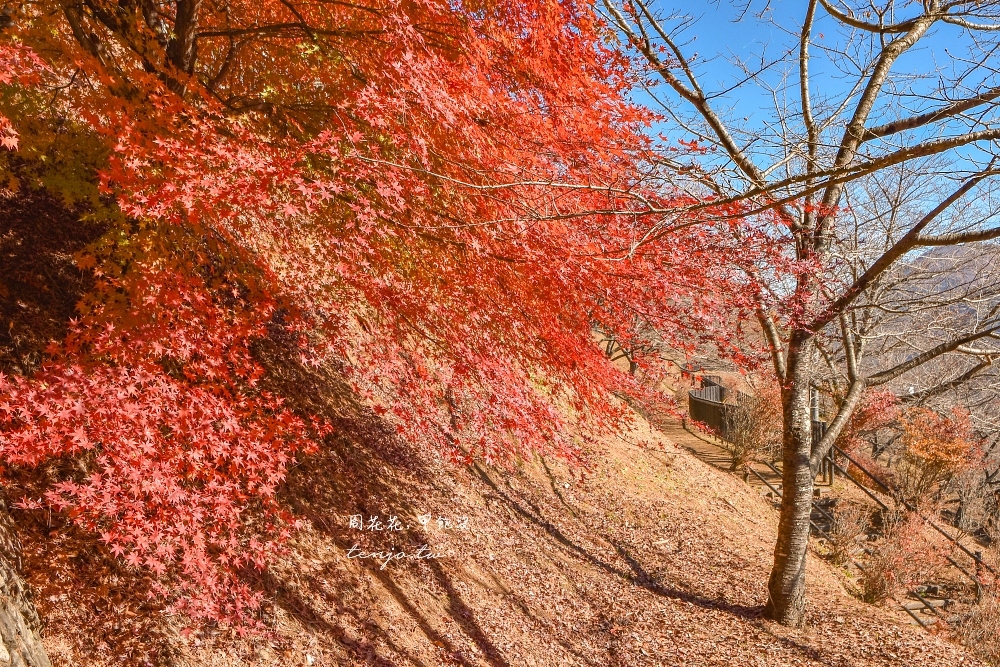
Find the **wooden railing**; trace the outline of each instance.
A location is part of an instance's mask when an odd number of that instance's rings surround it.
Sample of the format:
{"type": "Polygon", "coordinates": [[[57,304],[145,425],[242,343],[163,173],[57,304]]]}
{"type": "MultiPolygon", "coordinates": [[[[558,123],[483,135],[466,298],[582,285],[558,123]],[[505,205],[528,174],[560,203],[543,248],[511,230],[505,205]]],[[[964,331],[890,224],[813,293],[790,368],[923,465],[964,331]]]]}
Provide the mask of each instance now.
{"type": "MultiPolygon", "coordinates": [[[[733,442],[738,422],[737,415],[753,397],[743,392],[725,387],[718,376],[702,376],[701,381],[701,388],[689,391],[689,418],[693,421],[705,426],[716,436],[728,442],[733,442]]],[[[817,444],[826,432],[827,424],[819,420],[812,420],[812,442],[817,444]]]]}
{"type": "MultiPolygon", "coordinates": [[[[985,571],[996,577],[999,573],[983,560],[979,552],[971,550],[960,542],[962,535],[954,536],[902,498],[898,491],[859,463],[856,459],[835,445],[824,459],[820,473],[823,479],[832,485],[836,473],[854,484],[883,509],[888,509],[888,505],[852,474],[848,466],[868,477],[880,491],[901,504],[908,510],[917,513],[926,524],[940,534],[972,560],[975,564],[976,574],[972,573],[948,555],[947,560],[976,586],[977,594],[985,587],[978,573],[985,571]],[[843,466],[838,464],[837,458],[841,459],[843,466]]],[[[717,376],[702,377],[701,388],[689,391],[689,418],[710,430],[714,435],[728,443],[732,443],[737,422],[737,414],[751,397],[744,393],[724,387],[717,376]]],[[[814,419],[812,423],[812,441],[816,445],[826,433],[827,423],[814,419]]],[[[774,486],[751,466],[747,466],[747,472],[756,476],[780,499],[782,485],[774,486]]],[[[928,609],[938,616],[939,612],[920,594],[919,590],[909,591],[928,609]]],[[[814,501],[813,509],[832,523],[833,518],[814,501]]],[[[927,625],[904,603],[902,608],[922,626],[927,625]]],[[[825,530],[811,519],[811,527],[823,537],[828,537],[825,530]]],[[[780,477],[781,472],[770,462],[764,460],[763,464],[780,477]]]]}

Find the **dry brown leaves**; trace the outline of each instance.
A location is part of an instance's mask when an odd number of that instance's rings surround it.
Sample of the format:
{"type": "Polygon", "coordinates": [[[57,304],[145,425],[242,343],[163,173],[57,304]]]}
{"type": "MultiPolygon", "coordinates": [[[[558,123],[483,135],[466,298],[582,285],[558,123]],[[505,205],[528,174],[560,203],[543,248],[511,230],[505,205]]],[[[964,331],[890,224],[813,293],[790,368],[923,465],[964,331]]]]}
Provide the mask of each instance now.
{"type": "MultiPolygon", "coordinates": [[[[846,594],[829,566],[815,559],[809,564],[810,612],[806,629],[789,630],[761,618],[777,514],[764,498],[737,478],[702,463],[649,428],[609,440],[585,477],[551,461],[535,460],[514,471],[452,468],[411,451],[388,433],[342,426],[343,439],[294,469],[285,500],[309,522],[282,565],[253,583],[271,593],[276,603],[266,619],[274,634],[254,639],[187,630],[183,620],[152,612],[146,619],[154,628],[119,622],[122,633],[159,633],[141,660],[133,653],[126,664],[235,665],[462,665],[470,666],[627,665],[844,665],[979,665],[959,646],[910,626],[894,612],[860,603],[846,594]],[[368,550],[411,547],[424,543],[450,555],[443,559],[393,563],[381,570],[377,562],[346,559],[346,550],[358,543],[368,550]],[[357,514],[403,517],[410,528],[400,532],[350,530],[347,517],[357,514]],[[416,516],[468,517],[470,530],[421,528],[416,516]]],[[[94,604],[113,572],[104,564],[100,573],[61,583],[53,599],[43,596],[42,610],[48,621],[46,641],[56,664],[115,664],[128,639],[101,629],[142,607],[134,592],[101,607],[94,604]]],[[[35,587],[70,558],[61,551],[80,550],[79,538],[50,540],[44,554],[27,559],[35,587]]]]}

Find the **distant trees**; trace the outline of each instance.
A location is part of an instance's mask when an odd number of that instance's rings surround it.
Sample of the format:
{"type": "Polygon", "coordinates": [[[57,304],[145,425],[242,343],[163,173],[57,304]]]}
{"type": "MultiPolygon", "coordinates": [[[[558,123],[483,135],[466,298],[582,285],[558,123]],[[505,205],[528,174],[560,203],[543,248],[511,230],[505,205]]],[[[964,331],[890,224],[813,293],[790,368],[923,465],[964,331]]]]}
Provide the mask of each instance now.
{"type": "Polygon", "coordinates": [[[748,260],[741,267],[756,292],[756,314],[782,388],[783,438],[783,496],[773,570],[768,584],[770,616],[784,624],[799,625],[805,610],[805,565],[813,480],[822,460],[873,387],[891,387],[897,393],[928,397],[942,395],[994,371],[993,361],[1000,352],[1000,272],[996,271],[998,222],[996,141],[1000,139],[1000,85],[992,59],[1000,41],[1000,2],[857,3],[807,0],[797,17],[779,15],[777,8],[748,3],[737,10],[744,22],[755,18],[785,39],[746,58],[732,57],[730,84],[718,84],[720,57],[685,45],[685,30],[710,30],[710,26],[639,0],[626,3],[603,0],[605,16],[652,78],[660,79],[664,112],[685,136],[713,149],[706,156],[683,163],[684,185],[709,205],[742,203],[789,250],[782,264],[748,260]],[[809,394],[818,387],[836,398],[827,435],[812,443],[809,394]],[[917,48],[935,48],[933,58],[908,58],[917,48]]]}

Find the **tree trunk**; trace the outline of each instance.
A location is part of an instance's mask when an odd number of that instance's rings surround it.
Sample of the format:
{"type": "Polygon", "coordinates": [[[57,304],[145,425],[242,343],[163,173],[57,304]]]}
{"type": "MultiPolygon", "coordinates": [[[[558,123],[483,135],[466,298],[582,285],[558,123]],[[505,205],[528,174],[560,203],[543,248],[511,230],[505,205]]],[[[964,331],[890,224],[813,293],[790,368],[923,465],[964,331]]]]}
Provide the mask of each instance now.
{"type": "Polygon", "coordinates": [[[814,474],[810,465],[812,438],[810,407],[810,355],[808,339],[798,340],[793,336],[789,348],[785,385],[782,390],[783,432],[783,448],[782,493],[777,542],[775,547],[773,568],[768,583],[769,597],[766,610],[770,618],[784,625],[796,627],[803,624],[805,605],[805,567],[810,528],[814,474]]]}
{"type": "Polygon", "coordinates": [[[20,576],[20,546],[16,536],[14,524],[4,504],[0,500],[0,667],[52,667],[39,636],[41,624],[26,584],[20,576]]]}

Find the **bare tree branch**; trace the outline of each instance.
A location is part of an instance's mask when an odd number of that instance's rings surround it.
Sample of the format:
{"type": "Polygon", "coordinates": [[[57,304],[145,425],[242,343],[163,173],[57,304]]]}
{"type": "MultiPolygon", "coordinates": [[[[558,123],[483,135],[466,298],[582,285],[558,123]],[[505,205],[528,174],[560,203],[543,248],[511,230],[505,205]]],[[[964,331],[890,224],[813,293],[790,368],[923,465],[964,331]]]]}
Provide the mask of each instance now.
{"type": "Polygon", "coordinates": [[[817,331],[843,312],[854,300],[901,257],[918,245],[926,245],[919,243],[920,233],[944,212],[992,173],[992,161],[989,168],[967,181],[925,215],[900,239],[869,266],[861,276],[825,309],[823,313],[808,325],[809,330],[817,331]]]}
{"type": "Polygon", "coordinates": [[[1000,325],[994,325],[987,329],[969,334],[938,345],[894,367],[870,376],[866,380],[868,387],[886,383],[923,364],[940,356],[956,350],[967,343],[986,337],[1000,330],[1000,325]]]}
{"type": "Polygon", "coordinates": [[[846,25],[855,28],[869,32],[882,34],[899,33],[906,32],[911,29],[915,19],[895,24],[889,25],[872,24],[855,18],[852,13],[846,13],[842,12],[835,7],[827,0],[820,0],[825,10],[832,16],[846,25]]]}
{"type": "Polygon", "coordinates": [[[887,123],[864,131],[861,138],[862,142],[884,137],[932,124],[955,116],[998,99],[1000,95],[1000,87],[994,87],[983,93],[969,98],[955,101],[948,105],[937,110],[887,123]]]}

